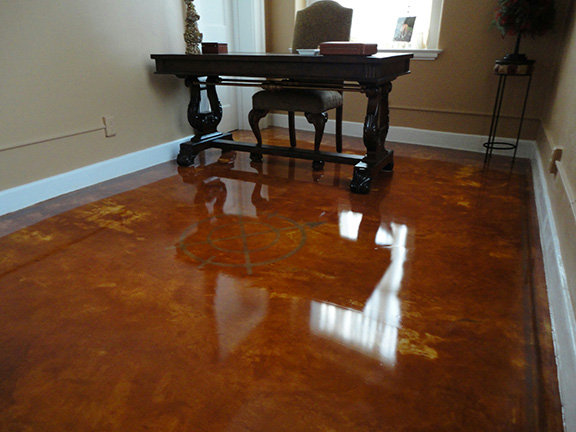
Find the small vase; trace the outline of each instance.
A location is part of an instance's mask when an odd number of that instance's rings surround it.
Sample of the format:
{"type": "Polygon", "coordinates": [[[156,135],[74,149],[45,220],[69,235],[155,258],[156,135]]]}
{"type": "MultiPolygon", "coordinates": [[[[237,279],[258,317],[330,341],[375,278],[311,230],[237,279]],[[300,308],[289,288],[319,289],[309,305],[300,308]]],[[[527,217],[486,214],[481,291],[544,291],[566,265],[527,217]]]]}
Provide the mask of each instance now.
{"type": "Polygon", "coordinates": [[[519,53],[519,48],[521,40],[522,33],[518,33],[515,45],[514,53],[510,53],[505,55],[499,62],[513,64],[525,64],[528,60],[525,54],[519,53]]]}

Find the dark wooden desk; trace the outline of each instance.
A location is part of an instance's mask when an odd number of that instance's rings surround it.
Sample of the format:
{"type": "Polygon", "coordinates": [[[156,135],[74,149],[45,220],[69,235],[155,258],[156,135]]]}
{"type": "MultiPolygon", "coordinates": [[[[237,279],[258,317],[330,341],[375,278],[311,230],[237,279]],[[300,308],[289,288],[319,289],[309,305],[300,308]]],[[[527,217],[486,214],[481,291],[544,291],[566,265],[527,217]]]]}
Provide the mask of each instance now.
{"type": "Polygon", "coordinates": [[[371,177],[381,170],[391,170],[393,166],[393,152],[384,148],[389,126],[388,96],[392,87],[391,82],[399,76],[410,72],[409,65],[412,54],[383,54],[372,56],[309,56],[286,54],[219,54],[197,55],[155,55],[150,56],[156,63],[156,73],[174,75],[183,79],[190,90],[191,99],[188,108],[188,120],[196,133],[190,142],[181,144],[177,161],[180,166],[191,166],[197,154],[206,148],[219,148],[225,151],[237,150],[250,152],[252,161],[262,161],[262,153],[318,161],[350,164],[355,166],[351,183],[351,191],[357,193],[369,193],[371,177]],[[260,145],[233,141],[231,134],[218,132],[217,127],[222,118],[222,108],[216,92],[216,85],[257,86],[269,85],[279,87],[325,89],[362,92],[367,96],[367,107],[363,135],[366,152],[364,156],[276,146],[260,145]],[[210,106],[210,112],[199,112],[202,89],[206,89],[210,106]]]}

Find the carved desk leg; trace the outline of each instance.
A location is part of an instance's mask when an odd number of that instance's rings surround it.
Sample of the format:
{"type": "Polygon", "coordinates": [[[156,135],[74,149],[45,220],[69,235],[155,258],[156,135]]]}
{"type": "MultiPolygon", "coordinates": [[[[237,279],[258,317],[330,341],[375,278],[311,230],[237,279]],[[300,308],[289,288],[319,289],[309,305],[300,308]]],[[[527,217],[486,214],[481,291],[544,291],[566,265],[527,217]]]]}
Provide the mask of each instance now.
{"type": "Polygon", "coordinates": [[[181,166],[191,166],[194,162],[196,155],[201,151],[210,147],[210,142],[215,139],[224,136],[216,130],[222,118],[223,110],[217,94],[215,85],[218,81],[218,77],[208,77],[206,81],[206,89],[210,107],[210,112],[204,113],[200,112],[200,108],[202,85],[198,81],[197,77],[186,77],[185,81],[186,85],[190,90],[190,101],[188,107],[187,116],[189,124],[193,127],[195,134],[190,142],[181,144],[177,162],[181,166]]]}
{"type": "Polygon", "coordinates": [[[389,127],[389,113],[388,96],[392,86],[390,82],[383,85],[375,88],[367,88],[365,92],[368,99],[367,112],[364,123],[363,138],[367,153],[365,158],[355,166],[350,188],[352,192],[362,194],[367,194],[370,190],[372,175],[381,169],[390,170],[393,168],[393,152],[385,149],[385,142],[389,127]]]}

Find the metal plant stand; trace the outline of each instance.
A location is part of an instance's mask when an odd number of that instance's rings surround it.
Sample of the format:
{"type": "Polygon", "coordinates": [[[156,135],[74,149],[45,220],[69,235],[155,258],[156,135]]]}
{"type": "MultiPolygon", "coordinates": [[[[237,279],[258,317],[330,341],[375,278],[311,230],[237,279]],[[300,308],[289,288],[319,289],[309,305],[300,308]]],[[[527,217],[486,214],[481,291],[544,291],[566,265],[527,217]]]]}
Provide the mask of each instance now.
{"type": "Polygon", "coordinates": [[[534,60],[529,60],[511,61],[503,59],[496,61],[494,73],[499,76],[499,82],[492,117],[488,141],[483,144],[486,149],[484,163],[488,162],[492,155],[493,150],[513,150],[513,163],[516,155],[520,138],[531,83],[534,60]],[[508,77],[524,77],[528,78],[517,134],[515,142],[496,141],[496,135],[503,101],[506,82],[508,77]]]}

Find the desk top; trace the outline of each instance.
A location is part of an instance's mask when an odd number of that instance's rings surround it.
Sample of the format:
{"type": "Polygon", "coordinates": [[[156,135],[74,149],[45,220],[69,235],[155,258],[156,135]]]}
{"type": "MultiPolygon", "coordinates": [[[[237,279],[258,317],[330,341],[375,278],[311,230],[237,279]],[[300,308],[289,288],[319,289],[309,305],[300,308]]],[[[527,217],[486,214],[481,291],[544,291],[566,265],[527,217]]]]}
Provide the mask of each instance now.
{"type": "Polygon", "coordinates": [[[177,75],[181,77],[226,76],[279,78],[288,78],[304,80],[328,80],[355,81],[367,84],[378,84],[391,81],[401,75],[410,73],[409,65],[413,54],[389,54],[381,53],[371,56],[347,56],[339,55],[321,56],[310,56],[294,54],[270,54],[266,53],[252,54],[234,54],[200,54],[196,55],[154,54],[150,57],[156,61],[156,73],[177,75]]]}

